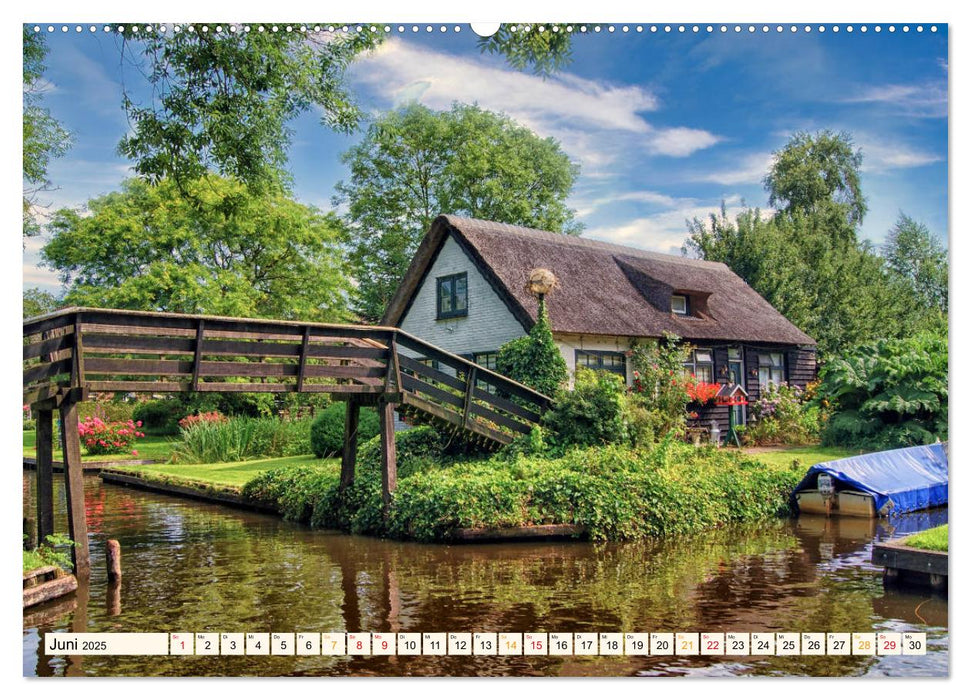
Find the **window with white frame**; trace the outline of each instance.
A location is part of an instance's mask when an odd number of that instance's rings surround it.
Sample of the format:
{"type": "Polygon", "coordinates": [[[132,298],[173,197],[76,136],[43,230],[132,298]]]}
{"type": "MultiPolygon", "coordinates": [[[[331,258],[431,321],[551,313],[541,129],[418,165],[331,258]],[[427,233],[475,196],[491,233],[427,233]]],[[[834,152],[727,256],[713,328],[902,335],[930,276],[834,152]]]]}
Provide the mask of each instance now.
{"type": "Polygon", "coordinates": [[[671,302],[671,311],[676,315],[685,316],[689,315],[689,306],[688,297],[685,295],[673,294],[671,302]]]}
{"type": "Polygon", "coordinates": [[[687,362],[683,363],[686,375],[693,376],[697,381],[701,381],[712,384],[714,380],[713,355],[711,348],[696,348],[690,354],[687,362]]]}
{"type": "Polygon", "coordinates": [[[785,382],[784,354],[780,352],[775,353],[759,353],[759,382],[760,386],[766,386],[770,383],[778,385],[785,382]]]}

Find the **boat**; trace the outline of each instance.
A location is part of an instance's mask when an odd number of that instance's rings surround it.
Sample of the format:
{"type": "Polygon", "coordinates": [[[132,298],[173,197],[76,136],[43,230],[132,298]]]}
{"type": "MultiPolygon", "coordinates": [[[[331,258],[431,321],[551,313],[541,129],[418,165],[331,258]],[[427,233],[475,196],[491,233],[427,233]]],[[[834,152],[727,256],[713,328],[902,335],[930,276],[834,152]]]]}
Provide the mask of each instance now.
{"type": "Polygon", "coordinates": [[[812,466],[792,494],[792,501],[800,513],[873,518],[943,506],[948,504],[948,459],[947,442],[865,454],[817,464],[812,466]]]}

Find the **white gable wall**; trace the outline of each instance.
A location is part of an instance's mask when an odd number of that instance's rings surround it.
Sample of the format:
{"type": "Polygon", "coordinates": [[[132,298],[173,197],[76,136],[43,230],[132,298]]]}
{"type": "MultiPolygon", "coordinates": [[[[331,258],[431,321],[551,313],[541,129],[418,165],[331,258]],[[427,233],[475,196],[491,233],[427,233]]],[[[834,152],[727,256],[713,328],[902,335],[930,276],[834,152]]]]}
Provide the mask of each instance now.
{"type": "Polygon", "coordinates": [[[423,340],[453,353],[462,355],[483,352],[493,352],[510,340],[525,335],[525,330],[457,242],[449,235],[415,296],[406,314],[401,320],[399,327],[423,340]],[[468,316],[436,321],[436,278],[463,272],[468,274],[468,316]]]}

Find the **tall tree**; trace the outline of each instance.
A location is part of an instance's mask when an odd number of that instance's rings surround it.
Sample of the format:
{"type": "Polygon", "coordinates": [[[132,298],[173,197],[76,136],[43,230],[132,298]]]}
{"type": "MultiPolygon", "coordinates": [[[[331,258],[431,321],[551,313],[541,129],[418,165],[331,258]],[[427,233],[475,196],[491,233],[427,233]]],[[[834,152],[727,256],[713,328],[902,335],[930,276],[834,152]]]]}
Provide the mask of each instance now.
{"type": "Polygon", "coordinates": [[[553,139],[542,139],[507,117],[473,106],[456,104],[448,112],[435,112],[417,104],[386,114],[372,123],[362,141],[342,155],[351,176],[337,185],[336,205],[346,205],[351,244],[351,260],[357,282],[357,310],[370,321],[381,317],[421,239],[435,217],[445,212],[568,233],[579,233],[580,228],[565,201],[579,172],[553,139]]]}
{"type": "Polygon", "coordinates": [[[882,259],[867,246],[832,238],[829,218],[818,213],[787,213],[767,218],[757,209],[746,209],[732,220],[723,208],[720,214],[689,222],[689,236],[684,247],[685,253],[725,263],[792,322],[817,340],[821,355],[830,355],[850,346],[890,335],[900,335],[913,327],[915,316],[913,305],[905,292],[884,268],[882,259]]]}
{"type": "Polygon", "coordinates": [[[947,251],[925,225],[900,212],[897,222],[889,233],[882,250],[887,267],[904,281],[913,297],[928,311],[937,311],[946,316],[948,309],[948,260],[947,251]]]}
{"type": "Polygon", "coordinates": [[[852,137],[846,132],[835,133],[827,130],[811,134],[802,131],[794,134],[783,148],[775,153],[772,165],[764,180],[764,184],[769,193],[769,205],[790,214],[801,212],[829,219],[833,234],[848,238],[866,215],[867,207],[861,188],[860,170],[862,163],[862,152],[854,147],[852,137]]]}
{"type": "Polygon", "coordinates": [[[343,264],[340,221],[279,194],[254,193],[241,183],[212,175],[179,185],[167,178],[154,185],[138,178],[126,181],[121,190],[89,201],[87,211],[60,210],[50,225],[53,236],[41,253],[47,266],[57,271],[67,288],[66,304],[178,312],[331,321],[345,320],[348,286],[343,264]]]}
{"type": "Polygon", "coordinates": [[[135,30],[129,26],[123,27],[124,54],[133,57],[152,85],[152,101],[142,106],[126,93],[123,104],[133,127],[120,143],[119,152],[135,161],[136,172],[157,181],[166,176],[180,183],[194,181],[211,171],[238,179],[254,189],[287,183],[285,164],[291,137],[288,124],[301,114],[317,107],[324,126],[346,132],[355,129],[361,116],[344,83],[344,70],[355,57],[377,44],[377,33],[368,32],[317,33],[311,30],[284,31],[284,27],[190,25],[173,26],[169,32],[135,30]]]}
{"type": "MultiPolygon", "coordinates": [[[[151,99],[143,104],[126,92],[122,103],[133,128],[119,143],[119,153],[134,160],[136,172],[155,181],[166,176],[179,182],[191,181],[212,172],[238,179],[252,188],[289,184],[286,162],[292,134],[288,126],[297,116],[316,108],[323,126],[347,133],[357,128],[362,115],[345,83],[345,70],[351,62],[383,41],[384,31],[318,31],[308,26],[186,24],[169,26],[167,32],[121,25],[122,53],[150,81],[151,99]]],[[[510,32],[507,26],[480,44],[480,50],[500,53],[517,69],[532,69],[545,75],[561,68],[569,59],[571,34],[556,24],[510,32]]]]}
{"type": "Polygon", "coordinates": [[[64,155],[71,145],[71,135],[51,114],[49,110],[41,105],[44,90],[43,85],[44,63],[47,53],[47,47],[41,34],[34,32],[25,26],[23,32],[23,237],[36,235],[41,231],[36,216],[39,195],[53,186],[48,177],[48,169],[51,159],[64,155]]]}

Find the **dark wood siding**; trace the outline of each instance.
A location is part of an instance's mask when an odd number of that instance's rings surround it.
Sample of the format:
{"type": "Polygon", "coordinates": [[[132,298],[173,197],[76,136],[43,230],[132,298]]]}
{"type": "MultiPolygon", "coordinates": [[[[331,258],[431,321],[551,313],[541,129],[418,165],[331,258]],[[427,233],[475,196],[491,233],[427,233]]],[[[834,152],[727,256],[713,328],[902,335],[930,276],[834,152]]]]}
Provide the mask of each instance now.
{"type": "MultiPolygon", "coordinates": [[[[787,382],[804,388],[810,382],[815,380],[817,375],[816,357],[815,348],[801,348],[793,346],[781,349],[785,359],[785,376],[787,382]]],[[[773,352],[780,352],[779,346],[773,346],[753,344],[742,344],[745,377],[741,383],[748,394],[749,403],[753,403],[760,398],[760,391],[758,370],[760,353],[773,352]]],[[[699,418],[688,421],[690,426],[697,427],[709,427],[712,419],[716,420],[723,438],[727,435],[729,427],[729,408],[725,406],[709,406],[701,409],[693,408],[699,414],[699,418]]],[[[723,374],[720,368],[728,366],[728,346],[724,344],[717,345],[710,342],[689,340],[690,344],[700,347],[712,347],[713,353],[715,382],[727,383],[727,373],[723,374]]]]}

